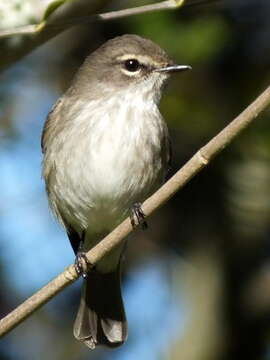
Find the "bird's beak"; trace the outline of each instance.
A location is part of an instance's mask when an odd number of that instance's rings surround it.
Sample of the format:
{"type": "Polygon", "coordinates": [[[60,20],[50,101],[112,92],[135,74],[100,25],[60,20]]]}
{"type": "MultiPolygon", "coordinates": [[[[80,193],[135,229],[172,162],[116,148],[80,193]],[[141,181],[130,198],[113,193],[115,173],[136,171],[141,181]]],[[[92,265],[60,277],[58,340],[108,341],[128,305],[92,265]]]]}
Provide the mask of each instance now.
{"type": "Polygon", "coordinates": [[[182,65],[172,64],[174,65],[170,65],[156,69],[154,70],[157,72],[161,72],[170,73],[184,71],[193,69],[192,68],[192,67],[188,65],[182,65]]]}

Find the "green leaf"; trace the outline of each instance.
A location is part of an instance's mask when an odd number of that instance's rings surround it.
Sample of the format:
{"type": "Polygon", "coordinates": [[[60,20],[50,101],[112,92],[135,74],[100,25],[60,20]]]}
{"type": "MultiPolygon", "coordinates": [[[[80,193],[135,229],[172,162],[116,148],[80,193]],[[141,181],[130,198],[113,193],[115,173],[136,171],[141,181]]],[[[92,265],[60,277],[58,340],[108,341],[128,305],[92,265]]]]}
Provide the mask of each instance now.
{"type": "Polygon", "coordinates": [[[43,16],[42,22],[46,21],[51,15],[52,14],[61,6],[66,2],[70,1],[74,1],[72,0],[55,0],[51,2],[46,9],[43,16]]]}

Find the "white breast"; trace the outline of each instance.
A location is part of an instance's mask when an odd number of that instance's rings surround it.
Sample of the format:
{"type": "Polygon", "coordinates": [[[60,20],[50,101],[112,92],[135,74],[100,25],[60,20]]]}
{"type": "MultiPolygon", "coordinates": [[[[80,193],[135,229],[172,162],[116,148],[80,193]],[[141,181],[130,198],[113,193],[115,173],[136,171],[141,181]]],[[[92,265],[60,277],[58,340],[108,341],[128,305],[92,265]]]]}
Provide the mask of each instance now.
{"type": "Polygon", "coordinates": [[[123,95],[118,97],[117,101],[108,99],[102,104],[95,100],[87,104],[77,103],[68,116],[72,113],[73,118],[54,142],[57,149],[54,153],[55,173],[55,186],[49,195],[52,207],[56,213],[61,213],[78,231],[90,227],[96,232],[113,229],[126,215],[130,207],[134,202],[143,201],[156,187],[161,182],[166,170],[162,153],[167,151],[166,147],[167,129],[156,105],[152,102],[143,102],[142,97],[133,95],[129,97],[123,95]]]}

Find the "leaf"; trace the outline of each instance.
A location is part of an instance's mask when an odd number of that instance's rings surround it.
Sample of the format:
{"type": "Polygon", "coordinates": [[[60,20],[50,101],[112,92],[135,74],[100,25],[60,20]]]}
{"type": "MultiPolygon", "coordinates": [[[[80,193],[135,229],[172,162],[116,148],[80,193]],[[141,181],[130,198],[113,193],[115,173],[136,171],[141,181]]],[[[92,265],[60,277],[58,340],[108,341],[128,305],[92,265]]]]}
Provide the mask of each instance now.
{"type": "Polygon", "coordinates": [[[46,9],[43,16],[42,22],[46,21],[56,10],[66,2],[70,1],[74,1],[72,0],[55,0],[51,2],[46,9]]]}

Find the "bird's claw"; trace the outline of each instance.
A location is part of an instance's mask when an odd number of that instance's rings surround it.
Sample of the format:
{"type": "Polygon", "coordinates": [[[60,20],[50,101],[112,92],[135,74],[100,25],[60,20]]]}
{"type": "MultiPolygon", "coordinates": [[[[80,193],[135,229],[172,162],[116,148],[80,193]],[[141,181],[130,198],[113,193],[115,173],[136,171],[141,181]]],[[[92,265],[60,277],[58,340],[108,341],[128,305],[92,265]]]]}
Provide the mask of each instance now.
{"type": "Polygon", "coordinates": [[[91,265],[87,258],[85,253],[81,251],[79,251],[76,255],[75,261],[74,266],[75,264],[75,269],[77,273],[80,277],[81,274],[84,279],[86,279],[87,278],[89,269],[91,265]]]}
{"type": "Polygon", "coordinates": [[[143,230],[146,230],[148,226],[146,221],[145,219],[145,215],[141,207],[141,203],[136,203],[131,207],[130,219],[132,227],[134,228],[139,225],[140,225],[143,230]]]}

